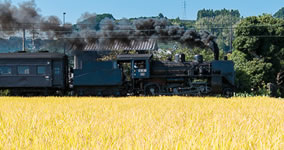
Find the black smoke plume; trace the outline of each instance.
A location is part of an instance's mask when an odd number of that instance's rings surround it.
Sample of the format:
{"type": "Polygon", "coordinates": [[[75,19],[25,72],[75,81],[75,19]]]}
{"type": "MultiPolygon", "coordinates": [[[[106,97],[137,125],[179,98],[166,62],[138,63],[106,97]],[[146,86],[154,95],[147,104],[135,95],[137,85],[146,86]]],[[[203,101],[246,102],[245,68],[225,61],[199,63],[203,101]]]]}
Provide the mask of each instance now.
{"type": "Polygon", "coordinates": [[[183,27],[172,25],[168,19],[162,18],[163,19],[155,18],[149,18],[145,19],[139,19],[131,21],[124,19],[118,22],[111,19],[105,19],[101,21],[100,26],[100,30],[97,31],[83,30],[83,37],[88,40],[85,40],[86,43],[108,44],[112,44],[115,40],[121,42],[125,44],[129,44],[133,40],[143,40],[154,39],[165,42],[170,41],[177,41],[189,47],[193,47],[210,48],[214,53],[216,61],[218,60],[219,54],[219,50],[217,45],[215,41],[215,37],[208,32],[204,31],[198,32],[194,30],[187,30],[183,27]]]}
{"type": "Polygon", "coordinates": [[[78,31],[72,29],[72,24],[65,24],[63,25],[59,18],[55,16],[44,17],[39,14],[39,10],[36,6],[34,0],[30,1],[24,2],[17,6],[13,6],[10,1],[5,1],[0,4],[0,29],[1,34],[11,35],[24,29],[29,30],[37,29],[44,32],[50,39],[67,38],[70,45],[74,45],[79,49],[83,49],[84,45],[89,43],[110,44],[116,41],[118,41],[128,45],[133,40],[143,40],[154,39],[162,41],[177,41],[188,46],[192,47],[196,46],[204,48],[211,48],[215,55],[215,59],[218,59],[219,55],[219,50],[214,40],[216,38],[208,32],[198,32],[194,30],[187,30],[183,27],[172,25],[169,20],[162,18],[155,18],[139,19],[132,21],[125,19],[118,21],[106,18],[99,23],[99,30],[94,28],[98,23],[92,21],[96,20],[96,14],[85,13],[78,21],[80,22],[85,21],[85,22],[77,24],[78,31]]]}
{"type": "Polygon", "coordinates": [[[1,3],[0,4],[0,29],[2,33],[2,34],[7,35],[15,34],[16,32],[21,31],[24,29],[29,30],[39,30],[47,33],[48,37],[51,38],[58,38],[63,36],[64,35],[71,34],[72,28],[73,27],[69,24],[65,24],[64,26],[60,25],[62,24],[59,18],[55,16],[43,17],[39,14],[39,10],[36,6],[35,2],[33,0],[31,1],[27,1],[22,3],[17,6],[12,5],[10,1],[5,1],[1,3]]]}

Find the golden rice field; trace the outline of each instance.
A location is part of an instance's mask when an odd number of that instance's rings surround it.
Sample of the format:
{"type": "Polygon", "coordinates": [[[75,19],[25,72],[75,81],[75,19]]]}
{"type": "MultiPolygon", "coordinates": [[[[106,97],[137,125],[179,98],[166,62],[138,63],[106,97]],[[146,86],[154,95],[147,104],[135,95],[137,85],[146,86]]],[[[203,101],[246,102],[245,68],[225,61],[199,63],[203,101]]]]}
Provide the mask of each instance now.
{"type": "Polygon", "coordinates": [[[0,97],[0,149],[115,149],[228,149],[284,149],[284,100],[264,97],[240,98],[214,98],[208,97],[204,98],[180,97],[130,97],[124,98],[66,97],[36,97],[30,98],[8,97],[0,97]]]}

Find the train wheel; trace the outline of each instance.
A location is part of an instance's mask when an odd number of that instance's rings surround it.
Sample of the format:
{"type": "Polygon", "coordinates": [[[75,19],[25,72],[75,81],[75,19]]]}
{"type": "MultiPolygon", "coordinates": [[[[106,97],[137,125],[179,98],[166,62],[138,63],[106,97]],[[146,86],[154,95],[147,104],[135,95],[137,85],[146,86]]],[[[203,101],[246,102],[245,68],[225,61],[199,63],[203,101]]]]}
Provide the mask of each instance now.
{"type": "Polygon", "coordinates": [[[231,88],[224,88],[222,92],[222,96],[227,97],[228,98],[233,96],[234,92],[235,91],[231,88]]]}
{"type": "Polygon", "coordinates": [[[158,85],[156,84],[152,84],[145,87],[145,95],[150,96],[156,96],[160,94],[160,89],[158,85]]]}

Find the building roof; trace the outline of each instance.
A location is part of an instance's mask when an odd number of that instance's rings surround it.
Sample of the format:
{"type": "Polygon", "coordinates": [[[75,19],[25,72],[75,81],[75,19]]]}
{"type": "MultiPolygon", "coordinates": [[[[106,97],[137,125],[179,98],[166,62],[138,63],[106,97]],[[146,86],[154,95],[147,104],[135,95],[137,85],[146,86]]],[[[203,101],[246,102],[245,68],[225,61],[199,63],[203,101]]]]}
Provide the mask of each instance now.
{"type": "Polygon", "coordinates": [[[129,50],[144,51],[148,51],[157,50],[158,48],[156,40],[151,39],[149,40],[133,40],[128,44],[118,41],[114,41],[114,42],[109,44],[91,43],[84,46],[83,50],[86,51],[91,51],[108,50],[114,51],[117,50],[129,50]]]}

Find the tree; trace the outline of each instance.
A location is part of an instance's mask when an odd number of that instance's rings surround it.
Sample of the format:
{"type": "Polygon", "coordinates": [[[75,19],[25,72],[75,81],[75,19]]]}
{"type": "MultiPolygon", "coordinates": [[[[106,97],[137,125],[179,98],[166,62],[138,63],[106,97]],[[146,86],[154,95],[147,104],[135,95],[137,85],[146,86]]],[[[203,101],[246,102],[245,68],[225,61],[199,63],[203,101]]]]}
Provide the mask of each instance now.
{"type": "Polygon", "coordinates": [[[281,9],[276,12],[273,16],[273,17],[280,18],[284,19],[284,7],[281,8],[281,9]]]}
{"type": "Polygon", "coordinates": [[[251,82],[252,88],[256,89],[260,86],[265,84],[269,82],[275,82],[275,78],[277,73],[284,67],[284,60],[283,62],[284,54],[284,20],[282,19],[273,18],[271,15],[263,15],[258,17],[254,16],[243,19],[235,28],[235,39],[233,43],[234,48],[237,50],[232,58],[236,64],[236,68],[243,68],[236,71],[242,71],[248,75],[251,82]],[[238,60],[241,54],[246,56],[241,59],[244,59],[244,63],[238,63],[238,60]]]}
{"type": "Polygon", "coordinates": [[[234,48],[243,52],[248,55],[248,59],[259,58],[263,58],[267,61],[272,63],[274,68],[277,69],[274,71],[279,71],[279,70],[283,64],[282,60],[284,57],[284,20],[282,19],[273,18],[271,15],[262,15],[264,16],[254,17],[256,16],[246,18],[239,23],[235,30],[235,35],[236,37],[233,43],[234,48]]]}
{"type": "MultiPolygon", "coordinates": [[[[208,48],[202,49],[204,48],[196,47],[188,47],[179,43],[175,42],[171,42],[166,44],[164,43],[159,43],[159,46],[160,48],[156,55],[160,60],[165,60],[169,58],[170,56],[173,60],[175,55],[175,54],[179,54],[181,53],[185,54],[186,61],[194,61],[194,56],[198,54],[203,56],[204,61],[210,61],[214,60],[214,54],[212,50],[208,48]],[[167,46],[170,44],[172,47],[167,46]]],[[[220,60],[224,58],[224,54],[222,50],[221,52],[220,50],[219,57],[220,60]]]]}
{"type": "Polygon", "coordinates": [[[263,88],[266,84],[265,80],[266,81],[269,80],[271,73],[270,71],[272,67],[272,63],[267,62],[262,58],[253,58],[252,60],[248,60],[246,54],[240,51],[236,50],[230,55],[230,59],[234,61],[235,65],[236,77],[236,82],[237,88],[239,92],[245,92],[243,91],[249,92],[256,91],[258,94],[258,90],[263,88]]]}
{"type": "Polygon", "coordinates": [[[105,14],[101,14],[93,15],[79,22],[77,23],[79,24],[74,25],[73,28],[75,29],[79,28],[79,30],[82,29],[88,29],[93,30],[91,29],[99,30],[100,28],[100,22],[105,19],[106,19],[106,18],[115,20],[115,19],[112,14],[104,13],[105,14]]]}
{"type": "Polygon", "coordinates": [[[213,52],[209,49],[204,49],[197,47],[193,47],[195,48],[179,48],[173,53],[175,54],[180,53],[184,53],[186,57],[186,60],[191,61],[195,60],[194,59],[194,56],[198,54],[203,55],[204,62],[205,61],[210,61],[214,60],[214,56],[213,52]]]}
{"type": "Polygon", "coordinates": [[[164,15],[161,13],[159,13],[158,18],[164,18],[164,15]]]}
{"type": "Polygon", "coordinates": [[[222,12],[216,14],[221,14],[214,17],[204,17],[195,22],[195,27],[198,29],[203,30],[207,30],[213,34],[217,37],[217,41],[219,48],[226,52],[228,52],[230,49],[230,45],[231,45],[230,41],[231,35],[231,28],[241,19],[237,16],[232,16],[225,13],[220,13],[222,12]]]}
{"type": "Polygon", "coordinates": [[[229,10],[225,9],[219,10],[215,10],[215,11],[211,9],[201,9],[203,10],[199,10],[197,14],[197,20],[204,18],[213,18],[217,16],[230,16],[239,18],[240,16],[240,14],[238,10],[229,10]]]}

